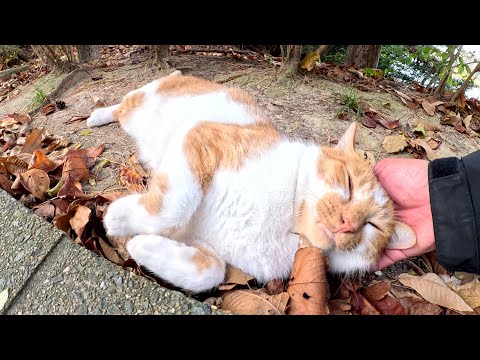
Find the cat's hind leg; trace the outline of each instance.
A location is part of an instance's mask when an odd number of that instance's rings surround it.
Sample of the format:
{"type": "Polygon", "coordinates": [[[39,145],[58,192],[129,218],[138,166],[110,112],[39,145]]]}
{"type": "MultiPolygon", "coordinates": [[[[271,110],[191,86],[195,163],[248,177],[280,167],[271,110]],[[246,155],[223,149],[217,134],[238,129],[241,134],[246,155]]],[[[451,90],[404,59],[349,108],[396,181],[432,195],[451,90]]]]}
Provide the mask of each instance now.
{"type": "Polygon", "coordinates": [[[152,234],[166,236],[170,236],[187,225],[203,198],[203,193],[200,187],[186,167],[182,167],[181,160],[178,159],[176,168],[172,168],[171,171],[156,171],[152,176],[148,185],[147,193],[129,195],[114,201],[107,210],[104,219],[104,223],[108,236],[130,236],[142,234],[152,234]]]}
{"type": "Polygon", "coordinates": [[[99,108],[95,109],[87,120],[85,124],[89,127],[94,127],[103,125],[114,122],[118,120],[114,115],[114,111],[119,108],[120,104],[117,104],[112,106],[99,108]]]}
{"type": "Polygon", "coordinates": [[[197,293],[210,290],[223,282],[225,275],[225,262],[216,254],[214,250],[208,247],[195,244],[188,245],[165,237],[153,235],[137,235],[127,243],[127,249],[129,253],[136,262],[163,279],[178,287],[197,293]]]}

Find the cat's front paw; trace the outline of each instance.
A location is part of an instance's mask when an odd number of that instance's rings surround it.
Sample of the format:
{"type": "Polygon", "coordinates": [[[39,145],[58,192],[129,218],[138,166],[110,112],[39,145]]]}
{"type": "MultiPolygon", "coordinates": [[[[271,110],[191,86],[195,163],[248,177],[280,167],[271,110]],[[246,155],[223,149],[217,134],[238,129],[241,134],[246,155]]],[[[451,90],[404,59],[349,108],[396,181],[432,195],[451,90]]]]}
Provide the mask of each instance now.
{"type": "Polygon", "coordinates": [[[95,127],[110,123],[114,121],[114,120],[111,108],[110,107],[108,108],[99,108],[94,110],[91,114],[89,118],[87,119],[86,124],[89,127],[95,127]]]}
{"type": "Polygon", "coordinates": [[[109,207],[104,218],[103,222],[108,236],[122,236],[120,237],[127,236],[136,235],[137,233],[132,226],[135,222],[132,215],[134,215],[133,210],[131,205],[131,201],[128,196],[127,197],[119,199],[113,202],[109,207]]]}

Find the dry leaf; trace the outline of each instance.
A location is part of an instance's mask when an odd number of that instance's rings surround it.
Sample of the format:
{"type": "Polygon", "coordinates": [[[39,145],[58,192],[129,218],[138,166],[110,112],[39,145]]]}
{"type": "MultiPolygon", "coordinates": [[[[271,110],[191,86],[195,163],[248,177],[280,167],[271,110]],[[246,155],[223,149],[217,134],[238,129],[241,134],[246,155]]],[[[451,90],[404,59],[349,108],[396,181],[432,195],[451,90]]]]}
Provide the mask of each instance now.
{"type": "Polygon", "coordinates": [[[387,295],[379,300],[370,300],[370,303],[383,315],[406,315],[407,313],[406,311],[399,301],[393,297],[387,295]]]}
{"type": "Polygon", "coordinates": [[[404,150],[407,145],[408,145],[406,139],[404,135],[391,135],[385,137],[382,146],[386,152],[391,153],[396,153],[401,151],[404,150]]]}
{"type": "Polygon", "coordinates": [[[230,290],[237,285],[247,285],[249,281],[253,279],[253,277],[245,273],[239,269],[231,265],[227,265],[225,280],[223,284],[219,285],[218,290],[230,290]]]}
{"type": "Polygon", "coordinates": [[[454,289],[459,296],[473,309],[480,307],[480,282],[478,279],[474,279],[474,280],[470,282],[460,286],[454,289]]]}
{"type": "Polygon", "coordinates": [[[55,215],[55,205],[48,201],[34,207],[34,213],[46,219],[53,219],[55,215]]]}
{"type": "Polygon", "coordinates": [[[65,161],[63,171],[64,179],[68,175],[73,179],[77,181],[86,180],[89,176],[89,172],[82,158],[77,156],[68,156],[65,161]]]}
{"type": "Polygon", "coordinates": [[[286,291],[286,287],[284,281],[281,279],[275,279],[267,282],[264,287],[268,294],[271,295],[276,295],[286,291]]]}
{"type": "Polygon", "coordinates": [[[1,188],[5,191],[13,195],[15,193],[12,189],[13,182],[9,180],[4,176],[0,174],[0,188],[1,188]]]}
{"type": "Polygon", "coordinates": [[[48,173],[56,169],[62,163],[56,163],[54,162],[46,156],[39,150],[35,150],[33,154],[32,160],[33,164],[31,167],[32,168],[40,169],[48,173]]]}
{"type": "Polygon", "coordinates": [[[439,315],[443,310],[438,306],[434,304],[428,302],[423,299],[419,298],[411,297],[403,297],[398,300],[402,306],[406,309],[408,315],[439,315]]]}
{"type": "Polygon", "coordinates": [[[37,198],[43,201],[46,199],[46,193],[49,188],[50,180],[47,174],[43,170],[37,169],[30,169],[20,174],[20,180],[21,184],[37,198]]]}
{"type": "Polygon", "coordinates": [[[241,290],[231,290],[222,297],[221,309],[230,311],[236,314],[245,315],[284,315],[288,303],[289,297],[288,293],[284,292],[277,295],[269,295],[262,291],[256,290],[258,291],[239,289],[241,290]]]}
{"type": "Polygon", "coordinates": [[[74,230],[78,237],[81,237],[86,225],[87,225],[90,220],[91,209],[87,207],[80,205],[76,205],[69,214],[72,216],[69,221],[71,228],[74,230]]]}
{"type": "Polygon", "coordinates": [[[77,121],[85,120],[89,118],[89,116],[73,116],[73,117],[63,123],[66,124],[71,123],[77,121]]]}
{"type": "Polygon", "coordinates": [[[402,274],[398,276],[398,280],[404,285],[413,289],[420,294],[423,298],[429,302],[461,312],[473,312],[473,309],[458,295],[453,291],[434,273],[428,273],[420,277],[414,276],[407,274],[402,274]]]}
{"type": "Polygon", "coordinates": [[[102,144],[97,147],[92,147],[84,149],[80,149],[70,150],[66,153],[65,158],[70,156],[77,157],[81,157],[83,160],[85,164],[88,169],[92,167],[95,163],[98,156],[104,152],[105,146],[106,145],[102,144]]]}
{"type": "Polygon", "coordinates": [[[41,109],[42,114],[47,115],[51,114],[56,111],[56,107],[55,104],[49,104],[45,106],[41,109]]]}
{"type": "Polygon", "coordinates": [[[418,109],[420,106],[417,102],[411,101],[406,100],[402,98],[399,99],[405,104],[405,105],[411,109],[418,109]]]}
{"type": "Polygon", "coordinates": [[[295,255],[294,263],[287,290],[290,295],[290,304],[288,311],[288,315],[328,314],[327,299],[328,287],[328,283],[326,279],[326,260],[321,250],[314,247],[299,248],[295,255]]]}
{"type": "Polygon", "coordinates": [[[431,251],[425,254],[425,255],[432,267],[433,272],[437,274],[451,275],[450,274],[452,273],[447,270],[439,263],[436,251],[431,251]]]}
{"type": "Polygon", "coordinates": [[[122,185],[127,187],[129,191],[138,191],[140,192],[145,190],[144,179],[136,170],[130,169],[122,165],[120,171],[120,182],[122,185]]]}
{"type": "Polygon", "coordinates": [[[413,147],[417,147],[418,146],[424,149],[428,159],[431,160],[437,159],[438,157],[435,152],[431,148],[425,140],[416,138],[418,139],[413,139],[409,140],[409,142],[413,147]]]}
{"type": "Polygon", "coordinates": [[[369,285],[368,287],[363,290],[363,295],[370,301],[375,300],[379,300],[385,297],[389,291],[390,291],[391,285],[390,281],[372,281],[369,285]]]}
{"type": "Polygon", "coordinates": [[[31,122],[32,120],[29,114],[20,114],[14,113],[7,116],[9,116],[16,120],[18,122],[22,124],[27,124],[31,122]]]}
{"type": "Polygon", "coordinates": [[[21,153],[32,153],[36,150],[41,148],[42,146],[42,138],[47,129],[43,128],[35,128],[37,129],[33,129],[29,136],[27,138],[21,150],[21,153]]]}
{"type": "Polygon", "coordinates": [[[361,294],[357,293],[352,297],[352,301],[351,302],[353,310],[358,314],[363,315],[378,315],[382,314],[361,294]]]}
{"type": "Polygon", "coordinates": [[[421,104],[426,113],[430,116],[433,116],[435,113],[435,106],[434,106],[428,102],[428,101],[424,99],[421,104]]]}
{"type": "Polygon", "coordinates": [[[363,125],[368,128],[376,128],[377,124],[373,119],[367,116],[363,116],[362,121],[361,120],[362,125],[363,125]]]}
{"type": "Polygon", "coordinates": [[[399,95],[400,99],[404,99],[404,100],[409,102],[413,102],[413,99],[407,95],[401,92],[394,89],[393,91],[398,95],[399,95]]]}
{"type": "Polygon", "coordinates": [[[347,314],[348,311],[351,310],[352,306],[350,303],[344,300],[340,299],[333,299],[328,302],[328,306],[330,314],[334,315],[337,314],[347,314]]]}
{"type": "Polygon", "coordinates": [[[115,263],[119,266],[122,262],[122,261],[116,251],[102,239],[100,237],[99,239],[99,243],[102,251],[106,258],[115,263]]]}

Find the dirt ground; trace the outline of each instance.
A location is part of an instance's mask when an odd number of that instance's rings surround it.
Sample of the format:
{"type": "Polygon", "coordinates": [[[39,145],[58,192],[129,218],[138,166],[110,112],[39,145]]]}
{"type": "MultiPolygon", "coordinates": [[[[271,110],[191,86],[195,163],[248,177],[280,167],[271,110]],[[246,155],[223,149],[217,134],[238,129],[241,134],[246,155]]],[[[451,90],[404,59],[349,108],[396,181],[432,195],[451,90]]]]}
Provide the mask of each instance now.
{"type": "MultiPolygon", "coordinates": [[[[341,107],[341,96],[347,94],[348,88],[345,84],[337,83],[311,75],[289,80],[278,76],[278,67],[268,63],[221,56],[212,56],[183,54],[172,57],[175,67],[184,73],[218,81],[242,75],[224,83],[228,86],[238,86],[250,92],[267,110],[275,126],[286,136],[310,139],[324,146],[331,146],[355,119],[353,115],[342,121],[335,116],[341,107]]],[[[84,191],[89,191],[119,189],[119,168],[135,150],[134,144],[116,123],[92,129],[86,127],[85,120],[66,123],[72,116],[83,115],[88,116],[94,109],[93,96],[100,96],[108,106],[119,102],[126,93],[174,70],[160,70],[147,66],[143,60],[132,64],[87,69],[73,79],[55,98],[65,101],[66,108],[47,116],[38,113],[33,116],[33,127],[46,127],[50,133],[67,136],[73,143],[81,143],[83,148],[105,144],[106,149],[99,160],[109,159],[112,165],[98,169],[95,185],[85,182],[84,191]]],[[[402,124],[414,125],[421,119],[439,124],[440,116],[428,117],[421,109],[413,110],[402,104],[397,97],[381,91],[365,92],[356,90],[360,99],[366,101],[402,124]]],[[[40,87],[47,92],[58,87],[65,75],[50,73],[21,88],[18,95],[0,104],[0,115],[29,110],[35,89],[40,87]]],[[[480,148],[479,140],[459,133],[450,127],[442,126],[444,141],[437,150],[438,156],[462,156],[480,148]]],[[[381,145],[385,136],[394,132],[379,126],[374,129],[358,126],[357,147],[373,154],[375,162],[387,156],[408,157],[406,153],[392,155],[385,152],[381,145]]],[[[405,262],[385,272],[405,272],[405,262]]]]}

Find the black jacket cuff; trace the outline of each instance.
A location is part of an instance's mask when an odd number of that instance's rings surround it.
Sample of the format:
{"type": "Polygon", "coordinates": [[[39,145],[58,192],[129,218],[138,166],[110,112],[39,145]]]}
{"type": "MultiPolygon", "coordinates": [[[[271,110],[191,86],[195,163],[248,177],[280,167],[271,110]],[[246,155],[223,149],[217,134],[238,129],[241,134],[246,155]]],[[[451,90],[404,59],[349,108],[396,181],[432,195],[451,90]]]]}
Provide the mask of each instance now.
{"type": "Polygon", "coordinates": [[[480,183],[480,151],[461,159],[452,157],[435,160],[429,163],[429,169],[428,174],[429,180],[430,198],[438,260],[449,271],[463,271],[473,273],[480,273],[479,240],[480,236],[479,229],[476,219],[480,219],[480,188],[477,192],[478,196],[471,192],[473,186],[480,183]]]}

